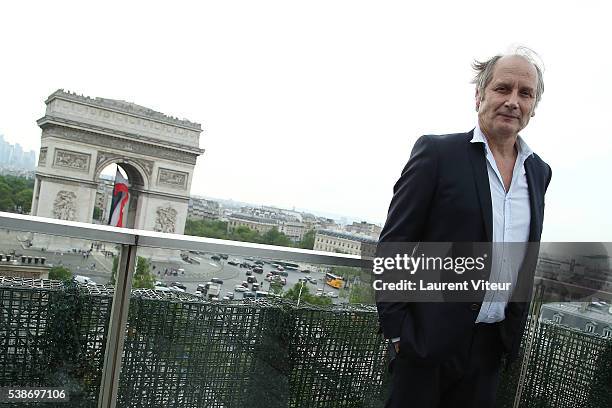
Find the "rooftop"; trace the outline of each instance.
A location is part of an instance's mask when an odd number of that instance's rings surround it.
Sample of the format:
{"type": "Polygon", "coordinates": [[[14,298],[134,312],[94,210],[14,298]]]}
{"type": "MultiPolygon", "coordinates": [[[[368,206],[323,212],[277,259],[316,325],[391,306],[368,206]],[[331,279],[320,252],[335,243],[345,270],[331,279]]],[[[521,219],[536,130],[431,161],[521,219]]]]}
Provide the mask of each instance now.
{"type": "Polygon", "coordinates": [[[356,241],[364,243],[374,244],[379,241],[368,236],[352,234],[344,232],[337,231],[331,230],[321,230],[316,232],[319,234],[324,235],[356,241]]]}
{"type": "Polygon", "coordinates": [[[94,98],[59,89],[51,94],[46,101],[47,105],[53,98],[60,98],[88,104],[96,106],[115,110],[156,120],[172,124],[190,128],[197,131],[202,131],[201,124],[184,119],[179,119],[134,103],[125,101],[98,97],[94,98]]]}

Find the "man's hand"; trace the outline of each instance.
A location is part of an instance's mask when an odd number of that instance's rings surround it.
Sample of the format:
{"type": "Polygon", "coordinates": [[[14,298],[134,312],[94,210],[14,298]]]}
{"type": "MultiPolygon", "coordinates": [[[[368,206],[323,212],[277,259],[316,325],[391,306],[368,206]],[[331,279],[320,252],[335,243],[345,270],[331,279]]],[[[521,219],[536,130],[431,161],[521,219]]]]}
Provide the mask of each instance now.
{"type": "Polygon", "coordinates": [[[393,343],[396,353],[399,354],[400,350],[400,342],[398,341],[393,343]]]}

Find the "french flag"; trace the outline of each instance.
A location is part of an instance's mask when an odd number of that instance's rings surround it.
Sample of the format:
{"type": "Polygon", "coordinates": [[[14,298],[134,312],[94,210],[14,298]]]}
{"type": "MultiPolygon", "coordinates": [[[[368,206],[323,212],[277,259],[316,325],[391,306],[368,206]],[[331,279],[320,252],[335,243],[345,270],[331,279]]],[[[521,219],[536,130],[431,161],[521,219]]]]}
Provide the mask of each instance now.
{"type": "Polygon", "coordinates": [[[109,222],[109,226],[123,227],[123,216],[125,205],[127,204],[129,197],[129,184],[128,182],[117,169],[116,174],[110,211],[109,222]]]}

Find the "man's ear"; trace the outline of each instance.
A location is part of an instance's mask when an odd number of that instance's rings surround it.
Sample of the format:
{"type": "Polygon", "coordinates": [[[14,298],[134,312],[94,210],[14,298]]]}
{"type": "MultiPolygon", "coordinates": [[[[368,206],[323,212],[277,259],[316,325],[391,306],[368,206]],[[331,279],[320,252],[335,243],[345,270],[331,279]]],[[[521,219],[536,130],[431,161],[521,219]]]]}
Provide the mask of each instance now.
{"type": "Polygon", "coordinates": [[[479,89],[477,88],[476,87],[475,98],[475,104],[476,110],[478,113],[479,109],[481,100],[480,95],[479,89]]]}

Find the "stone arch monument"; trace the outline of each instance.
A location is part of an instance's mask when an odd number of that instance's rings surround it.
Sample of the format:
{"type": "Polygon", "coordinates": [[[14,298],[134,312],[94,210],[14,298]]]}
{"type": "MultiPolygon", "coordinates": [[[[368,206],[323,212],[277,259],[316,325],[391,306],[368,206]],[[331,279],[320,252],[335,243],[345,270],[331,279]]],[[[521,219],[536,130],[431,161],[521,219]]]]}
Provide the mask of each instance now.
{"type": "Polygon", "coordinates": [[[104,168],[113,163],[120,165],[129,176],[131,197],[127,217],[127,227],[183,234],[187,215],[189,195],[197,157],[205,151],[198,146],[202,125],[183,119],[178,119],[135,104],[118,100],[85,97],[59,89],[47,98],[45,115],[36,122],[42,130],[40,154],[36,174],[32,207],[32,215],[84,222],[91,222],[100,174],[104,168]]]}

